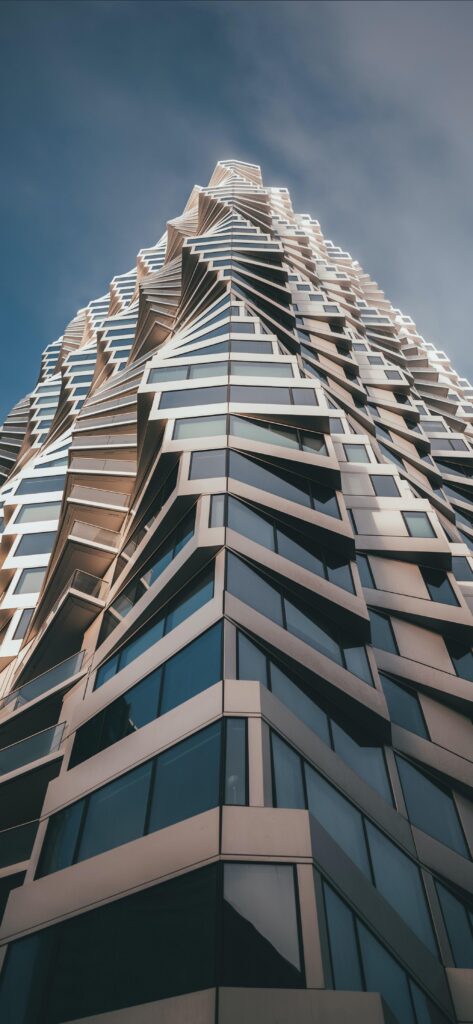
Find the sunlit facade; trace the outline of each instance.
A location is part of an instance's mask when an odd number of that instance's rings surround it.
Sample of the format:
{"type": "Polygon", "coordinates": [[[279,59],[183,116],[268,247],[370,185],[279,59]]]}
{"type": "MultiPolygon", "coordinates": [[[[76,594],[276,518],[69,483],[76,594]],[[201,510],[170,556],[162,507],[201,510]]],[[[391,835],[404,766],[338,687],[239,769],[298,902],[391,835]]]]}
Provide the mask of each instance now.
{"type": "Polygon", "coordinates": [[[473,1021],[473,653],[473,389],[346,252],[325,238],[313,216],[294,214],[288,189],[265,187],[258,166],[223,160],[205,188],[195,186],[182,214],[169,221],[160,242],[139,252],[135,270],[113,277],[108,294],[92,301],[44,351],[38,384],[12,411],[0,432],[0,576],[0,1020],[13,1024],[152,1024],[454,1024],[473,1021]]]}

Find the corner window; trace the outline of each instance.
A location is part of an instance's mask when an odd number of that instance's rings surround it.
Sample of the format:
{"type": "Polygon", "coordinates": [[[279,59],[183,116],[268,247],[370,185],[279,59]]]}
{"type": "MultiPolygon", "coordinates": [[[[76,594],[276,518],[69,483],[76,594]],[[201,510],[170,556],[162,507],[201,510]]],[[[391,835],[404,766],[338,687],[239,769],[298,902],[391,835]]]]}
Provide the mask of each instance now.
{"type": "Polygon", "coordinates": [[[468,851],[455,804],[451,794],[444,788],[440,786],[402,757],[396,755],[396,759],[405,800],[409,817],[412,823],[420,829],[449,847],[464,857],[469,857],[468,851]]]}

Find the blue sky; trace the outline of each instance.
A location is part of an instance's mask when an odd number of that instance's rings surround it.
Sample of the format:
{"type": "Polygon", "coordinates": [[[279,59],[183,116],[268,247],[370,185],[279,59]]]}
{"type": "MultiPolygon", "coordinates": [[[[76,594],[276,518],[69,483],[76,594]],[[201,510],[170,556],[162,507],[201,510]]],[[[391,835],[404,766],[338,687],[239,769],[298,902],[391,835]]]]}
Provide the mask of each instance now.
{"type": "Polygon", "coordinates": [[[0,209],[2,261],[0,308],[1,347],[0,422],[12,404],[35,384],[42,348],[59,335],[80,306],[106,291],[112,276],[132,268],[138,248],[155,243],[168,219],[180,213],[194,183],[206,184],[217,160],[235,157],[262,164],[266,184],[289,186],[296,210],[317,216],[326,235],[349,249],[403,311],[413,316],[424,335],[448,352],[461,372],[473,377],[470,310],[473,220],[472,44],[473,4],[458,2],[238,2],[141,2],[137,0],[4,2],[0,6],[0,92],[2,135],[0,209]]]}

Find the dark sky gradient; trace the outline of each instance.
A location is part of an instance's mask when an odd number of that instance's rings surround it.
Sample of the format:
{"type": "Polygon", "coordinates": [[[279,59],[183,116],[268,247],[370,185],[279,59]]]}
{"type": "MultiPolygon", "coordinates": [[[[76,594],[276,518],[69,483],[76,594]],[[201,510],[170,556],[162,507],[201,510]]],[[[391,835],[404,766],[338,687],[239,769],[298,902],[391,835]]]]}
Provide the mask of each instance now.
{"type": "Polygon", "coordinates": [[[428,338],[446,350],[462,373],[473,376],[470,301],[472,291],[473,179],[473,7],[472,3],[294,2],[88,2],[1,2],[0,7],[0,63],[2,122],[0,217],[2,232],[0,422],[12,404],[35,384],[42,348],[61,333],[78,308],[107,290],[111,277],[133,267],[137,250],[158,240],[167,219],[180,213],[194,183],[205,185],[217,160],[235,157],[262,164],[266,184],[289,186],[296,211],[316,215],[325,233],[350,251],[428,338]]]}

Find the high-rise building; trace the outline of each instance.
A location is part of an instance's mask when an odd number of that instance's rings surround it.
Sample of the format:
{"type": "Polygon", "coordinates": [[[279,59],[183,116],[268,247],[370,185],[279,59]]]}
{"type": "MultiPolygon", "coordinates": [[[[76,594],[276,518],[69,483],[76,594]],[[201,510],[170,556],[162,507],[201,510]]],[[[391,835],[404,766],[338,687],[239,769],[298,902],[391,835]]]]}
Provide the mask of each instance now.
{"type": "Polygon", "coordinates": [[[473,388],[391,303],[351,256],[327,239],[312,216],[294,214],[287,189],[265,187],[258,167],[232,160],[219,162],[207,188],[195,187],[181,216],[170,221],[159,243],[138,253],[136,269],[112,279],[109,294],[88,303],[44,353],[38,385],[8,416],[0,440],[4,527],[0,551],[0,894],[1,932],[0,1019],[7,1024],[156,1024],[440,1024],[473,1021],[473,615],[473,388]]]}

